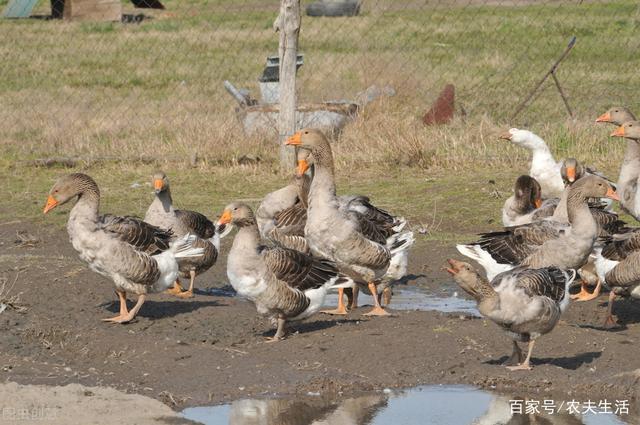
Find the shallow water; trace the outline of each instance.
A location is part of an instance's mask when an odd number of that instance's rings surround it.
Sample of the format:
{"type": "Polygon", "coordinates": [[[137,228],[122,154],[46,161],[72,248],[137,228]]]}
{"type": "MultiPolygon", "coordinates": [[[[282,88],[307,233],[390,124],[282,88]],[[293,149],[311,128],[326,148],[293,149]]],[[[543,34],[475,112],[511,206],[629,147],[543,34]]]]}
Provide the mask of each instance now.
{"type": "MultiPolygon", "coordinates": [[[[437,311],[449,313],[454,312],[458,312],[470,315],[479,316],[475,302],[466,298],[460,297],[454,286],[444,285],[436,292],[427,288],[415,285],[397,285],[393,287],[393,295],[391,303],[389,307],[395,310],[416,310],[437,311]]],[[[359,305],[363,306],[368,304],[372,306],[373,302],[372,297],[360,291],[358,299],[359,305]]],[[[333,307],[337,305],[337,294],[333,291],[325,298],[325,305],[328,307],[333,307]]]]}
{"type": "MultiPolygon", "coordinates": [[[[181,412],[185,417],[209,425],[283,425],[420,425],[497,425],[501,424],[600,425],[616,425],[636,423],[637,418],[633,419],[627,416],[616,416],[611,413],[568,414],[567,409],[568,403],[561,406],[560,401],[554,402],[553,410],[550,404],[543,408],[544,396],[527,400],[530,407],[534,401],[540,402],[539,413],[521,414],[517,413],[518,405],[524,410],[527,405],[524,401],[514,402],[510,400],[522,400],[522,397],[508,397],[466,386],[436,386],[419,387],[402,391],[384,391],[334,400],[318,396],[283,398],[244,399],[225,405],[189,408],[181,412]]],[[[583,412],[585,408],[583,403],[578,409],[583,412]]]]}

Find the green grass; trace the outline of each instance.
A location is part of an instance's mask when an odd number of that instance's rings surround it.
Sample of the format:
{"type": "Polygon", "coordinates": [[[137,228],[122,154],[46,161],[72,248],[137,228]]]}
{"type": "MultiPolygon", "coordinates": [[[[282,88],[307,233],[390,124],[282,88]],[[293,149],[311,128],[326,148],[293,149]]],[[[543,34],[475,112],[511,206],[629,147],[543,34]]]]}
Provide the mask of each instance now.
{"type": "MultiPolygon", "coordinates": [[[[304,102],[350,98],[371,84],[394,86],[397,96],[369,104],[334,143],[341,192],[369,194],[378,203],[432,229],[428,239],[458,240],[477,230],[495,227],[503,200],[488,196],[492,190],[509,193],[514,177],[526,171],[527,152],[496,139],[497,134],[512,126],[529,128],[546,139],[557,158],[573,156],[615,176],[623,153],[623,143],[606,138],[611,129],[594,125],[593,119],[610,105],[620,103],[640,111],[640,74],[636,73],[640,8],[635,0],[593,1],[514,2],[511,6],[452,0],[447,2],[382,0],[364,3],[362,15],[356,18],[316,19],[303,16],[299,47],[306,60],[298,75],[299,99],[304,102]],[[568,120],[561,100],[549,81],[524,114],[510,121],[513,109],[554,61],[574,34],[578,39],[575,49],[557,71],[577,118],[568,120]],[[455,83],[459,115],[450,126],[424,128],[419,119],[442,86],[449,82],[455,83]]],[[[277,170],[277,147],[273,133],[246,138],[235,115],[235,102],[223,91],[222,80],[227,79],[258,94],[257,80],[267,55],[277,53],[278,38],[271,26],[278,10],[278,0],[166,0],[167,11],[142,11],[149,17],[140,24],[47,21],[42,19],[0,20],[0,158],[3,200],[0,217],[4,223],[14,218],[61,224],[65,216],[61,211],[45,218],[40,213],[45,194],[56,177],[69,170],[33,168],[28,161],[37,157],[79,157],[93,164],[82,168],[95,177],[103,189],[105,211],[142,215],[151,198],[149,186],[131,189],[132,182],[146,183],[154,166],[141,164],[137,159],[151,157],[172,176],[177,205],[215,215],[227,202],[240,198],[255,200],[286,182],[286,176],[277,170]],[[237,159],[246,153],[261,157],[261,165],[249,169],[237,166],[237,159]],[[182,166],[195,151],[202,160],[195,169],[182,166]]],[[[35,14],[48,14],[48,2],[40,2],[35,14]]],[[[123,2],[124,13],[141,13],[128,2],[123,2]]]]}

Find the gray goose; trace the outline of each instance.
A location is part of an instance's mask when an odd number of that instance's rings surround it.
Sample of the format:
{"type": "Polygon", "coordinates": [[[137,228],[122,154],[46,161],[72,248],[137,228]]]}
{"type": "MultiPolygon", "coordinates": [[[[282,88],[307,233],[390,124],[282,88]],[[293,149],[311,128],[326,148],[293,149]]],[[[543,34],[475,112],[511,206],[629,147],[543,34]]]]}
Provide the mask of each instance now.
{"type": "Polygon", "coordinates": [[[514,187],[514,194],[505,201],[502,211],[502,222],[505,227],[515,226],[529,223],[533,221],[537,210],[542,207],[541,192],[541,188],[539,183],[534,178],[527,175],[522,175],[516,179],[514,187]]]}
{"type": "Polygon", "coordinates": [[[178,279],[168,292],[181,298],[193,298],[193,292],[195,277],[211,268],[216,262],[220,249],[220,233],[213,223],[204,215],[194,211],[174,209],[170,189],[169,180],[164,172],[159,171],[154,174],[152,179],[155,193],[155,198],[146,212],[144,220],[155,226],[172,231],[175,238],[180,238],[187,234],[195,235],[194,247],[204,249],[204,254],[199,257],[184,258],[179,261],[180,273],[179,277],[190,280],[188,289],[184,291],[178,279]]]}
{"type": "MultiPolygon", "coordinates": [[[[623,161],[620,170],[617,186],[621,199],[620,203],[623,209],[633,216],[636,220],[640,220],[640,196],[638,196],[638,178],[640,175],[640,146],[638,143],[638,138],[624,136],[624,131],[616,130],[612,137],[627,137],[627,143],[623,161]]],[[[638,125],[635,116],[626,107],[613,107],[601,115],[596,120],[597,123],[608,123],[613,124],[619,127],[628,122],[636,122],[633,126],[638,125]]]]}
{"type": "Polygon", "coordinates": [[[472,266],[465,262],[449,259],[447,271],[452,275],[459,286],[476,300],[479,312],[502,328],[505,333],[513,340],[513,353],[506,363],[509,370],[531,370],[530,361],[535,341],[541,336],[552,331],[562,314],[569,305],[569,286],[575,277],[575,272],[568,273],[556,267],[534,268],[519,267],[498,275],[490,282],[479,274],[472,266]],[[529,342],[528,353],[524,361],[517,342],[529,342]]]}
{"type": "MultiPolygon", "coordinates": [[[[265,196],[256,211],[256,217],[261,236],[285,247],[298,250],[305,253],[309,253],[308,245],[304,237],[304,228],[306,220],[307,199],[311,178],[302,171],[294,175],[288,185],[265,196]]],[[[306,163],[307,152],[299,150],[297,154],[297,159],[300,164],[306,163]]]]}
{"type": "MultiPolygon", "coordinates": [[[[374,308],[365,315],[389,315],[380,304],[378,297],[378,287],[390,266],[392,255],[407,249],[413,244],[413,234],[409,232],[393,235],[384,241],[369,239],[373,237],[363,231],[362,223],[354,214],[350,214],[340,208],[340,202],[336,194],[333,157],[330,145],[323,133],[316,129],[303,129],[287,139],[286,144],[310,151],[314,162],[314,175],[311,185],[309,195],[305,236],[313,254],[334,261],[342,272],[348,275],[360,286],[366,287],[374,298],[374,308]]],[[[339,303],[337,309],[326,312],[333,314],[347,314],[343,301],[343,290],[339,289],[339,303]]]]}
{"type": "Polygon", "coordinates": [[[231,284],[239,295],[252,301],[260,314],[268,315],[277,321],[277,331],[271,340],[276,341],[285,337],[285,322],[301,320],[309,317],[318,311],[322,305],[327,291],[334,287],[354,286],[353,281],[339,274],[337,267],[333,262],[313,257],[295,250],[277,246],[266,246],[262,242],[255,217],[250,207],[242,203],[232,203],[225,208],[218,222],[219,225],[229,225],[239,228],[235,237],[227,259],[227,274],[231,284]]]}
{"type": "Polygon", "coordinates": [[[506,229],[502,231],[482,234],[479,241],[471,244],[457,246],[458,251],[464,255],[475,260],[483,266],[489,279],[493,279],[496,275],[520,265],[536,268],[555,266],[564,269],[577,269],[586,263],[598,235],[598,226],[587,204],[587,197],[607,197],[617,200],[617,196],[612,186],[603,178],[596,176],[588,176],[579,180],[570,187],[567,200],[568,224],[549,220],[544,220],[525,225],[506,229]]]}
{"type": "Polygon", "coordinates": [[[127,323],[135,317],[145,300],[146,294],[165,290],[174,282],[179,273],[177,260],[202,256],[203,250],[199,248],[192,248],[193,236],[189,235],[169,244],[170,233],[131,217],[121,217],[110,215],[99,216],[100,191],[94,180],[86,174],[75,173],[59,178],[51,189],[44,210],[45,214],[58,206],[77,198],[77,202],[70,211],[67,228],[71,243],[81,259],[85,261],[93,271],[113,280],[120,303],[119,315],[105,320],[113,323],[127,323]],[[139,295],[137,302],[132,310],[128,310],[126,302],[127,292],[139,295]]]}
{"type": "MultiPolygon", "coordinates": [[[[373,205],[367,196],[359,195],[343,195],[338,197],[339,210],[343,213],[352,217],[358,222],[361,232],[369,239],[382,244],[386,244],[387,239],[402,232],[406,224],[406,220],[402,217],[395,216],[388,212],[373,205]]],[[[384,278],[378,286],[378,302],[382,305],[389,305],[392,297],[391,281],[400,279],[406,275],[408,263],[408,248],[394,253],[384,278]]],[[[308,169],[313,177],[314,167],[313,157],[308,149],[298,149],[298,155],[297,175],[303,175],[308,169]]],[[[343,293],[347,296],[349,308],[353,310],[358,307],[358,300],[359,286],[352,288],[345,288],[343,293]]],[[[306,210],[303,220],[298,220],[304,228],[306,221],[306,210]]],[[[372,295],[367,287],[363,287],[364,292],[372,295]]],[[[307,206],[309,202],[305,199],[303,206],[307,206]]],[[[413,236],[410,231],[406,234],[413,236]]],[[[306,195],[308,196],[308,189],[306,195]]]]}

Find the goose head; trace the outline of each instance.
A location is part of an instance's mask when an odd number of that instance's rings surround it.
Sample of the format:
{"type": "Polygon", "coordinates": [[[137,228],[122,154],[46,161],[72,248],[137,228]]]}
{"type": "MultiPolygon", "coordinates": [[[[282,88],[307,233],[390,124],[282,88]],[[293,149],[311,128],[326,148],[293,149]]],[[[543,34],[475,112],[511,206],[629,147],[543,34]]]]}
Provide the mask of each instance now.
{"type": "Polygon", "coordinates": [[[534,208],[538,208],[542,205],[541,194],[541,187],[537,180],[527,175],[522,175],[517,179],[514,187],[514,191],[516,199],[526,204],[527,207],[534,208]]]}
{"type": "Polygon", "coordinates": [[[482,288],[486,282],[477,271],[468,263],[449,258],[447,261],[450,266],[445,268],[447,272],[451,274],[456,282],[461,288],[475,299],[478,300],[482,294],[482,288]]]}
{"type": "Polygon", "coordinates": [[[522,146],[531,150],[546,147],[545,142],[539,137],[530,131],[516,128],[511,128],[506,132],[500,135],[500,139],[508,140],[517,145],[522,146]]]}
{"type": "Polygon", "coordinates": [[[47,213],[58,206],[64,204],[74,198],[80,196],[87,191],[91,191],[99,196],[99,191],[96,182],[88,175],[80,173],[73,173],[59,178],[50,189],[46,204],[42,213],[47,213]]]}
{"type": "Polygon", "coordinates": [[[314,152],[314,151],[328,147],[329,143],[325,135],[320,130],[312,128],[306,128],[297,132],[286,140],[285,144],[288,145],[295,146],[314,152]]]}
{"type": "Polygon", "coordinates": [[[240,228],[256,224],[255,216],[252,209],[247,204],[240,202],[235,202],[226,206],[222,214],[216,224],[221,228],[228,225],[235,226],[240,228]]]}
{"type": "Polygon", "coordinates": [[[158,194],[165,191],[169,188],[169,180],[166,174],[162,171],[158,170],[153,174],[152,178],[152,182],[154,189],[155,193],[158,194]]]}
{"type": "Polygon", "coordinates": [[[631,139],[636,141],[640,141],[640,121],[628,121],[618,127],[611,135],[613,137],[621,137],[631,139]]]}
{"type": "Polygon", "coordinates": [[[619,201],[620,199],[613,186],[603,178],[595,175],[588,175],[576,181],[571,187],[570,193],[575,193],[577,192],[585,198],[593,197],[594,198],[608,198],[619,201]]]}
{"type": "Polygon", "coordinates": [[[620,106],[614,106],[598,117],[595,121],[597,123],[601,122],[614,124],[619,126],[628,121],[634,121],[635,117],[631,111],[628,108],[620,106]]]}
{"type": "Polygon", "coordinates": [[[565,185],[572,184],[577,180],[584,176],[585,172],[584,166],[578,161],[574,158],[568,158],[563,161],[561,168],[561,175],[565,185]]]}

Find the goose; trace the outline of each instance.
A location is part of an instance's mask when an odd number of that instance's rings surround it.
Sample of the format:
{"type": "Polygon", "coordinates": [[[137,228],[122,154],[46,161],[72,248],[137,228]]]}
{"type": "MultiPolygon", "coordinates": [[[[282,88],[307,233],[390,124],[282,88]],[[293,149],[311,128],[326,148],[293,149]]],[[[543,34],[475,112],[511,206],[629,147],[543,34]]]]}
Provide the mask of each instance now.
{"type": "MultiPolygon", "coordinates": [[[[309,253],[309,248],[304,237],[304,227],[306,222],[307,198],[311,178],[303,171],[295,173],[288,185],[265,196],[256,211],[256,217],[261,236],[264,238],[288,248],[295,249],[304,253],[309,253]]],[[[298,150],[297,157],[299,164],[306,164],[307,151],[298,150]]]]}
{"type": "Polygon", "coordinates": [[[187,234],[193,234],[196,238],[192,246],[204,249],[204,255],[197,257],[184,258],[179,261],[180,277],[186,279],[190,279],[189,288],[184,292],[178,278],[168,292],[180,298],[193,298],[193,293],[195,277],[211,268],[216,262],[220,249],[220,233],[213,223],[203,215],[194,211],[173,209],[169,180],[166,174],[162,171],[157,171],[152,177],[155,195],[154,199],[148,208],[144,218],[145,222],[164,229],[170,229],[174,234],[175,238],[180,238],[187,234]]]}
{"type": "Polygon", "coordinates": [[[640,228],[624,234],[615,235],[607,239],[602,246],[596,249],[595,261],[596,269],[599,278],[610,289],[607,316],[604,323],[604,327],[613,326],[617,322],[612,313],[613,303],[618,296],[640,299],[640,228]]]}
{"type": "Polygon", "coordinates": [[[479,312],[502,328],[513,341],[513,352],[507,363],[508,370],[532,370],[530,362],[535,341],[541,336],[552,331],[569,304],[569,287],[575,276],[575,270],[571,274],[556,267],[533,268],[519,267],[498,275],[490,281],[482,277],[470,264],[450,258],[447,270],[459,286],[476,300],[479,312]],[[528,353],[523,362],[519,342],[529,342],[528,353]]]}
{"type": "Polygon", "coordinates": [[[586,176],[575,183],[569,188],[567,200],[568,223],[546,220],[507,229],[503,231],[482,234],[479,241],[468,245],[457,245],[458,252],[480,263],[486,271],[488,279],[492,280],[498,274],[511,269],[518,265],[523,265],[534,268],[554,266],[564,269],[576,269],[585,264],[592,250],[598,234],[598,226],[587,204],[587,197],[607,197],[618,200],[616,192],[606,180],[597,176],[586,176]]]}
{"type": "MultiPolygon", "coordinates": [[[[414,241],[412,232],[397,233],[382,242],[378,236],[373,241],[370,234],[365,235],[362,221],[354,214],[349,214],[340,208],[340,203],[336,194],[333,157],[330,145],[323,133],[316,129],[303,129],[287,139],[286,144],[310,151],[314,162],[314,175],[310,186],[305,237],[313,254],[334,261],[342,272],[349,276],[360,286],[367,287],[374,300],[374,308],[365,315],[389,316],[386,310],[380,305],[377,288],[390,266],[392,256],[396,253],[408,249],[414,241]]],[[[337,309],[326,311],[331,314],[347,314],[342,298],[344,290],[339,290],[337,309]]]]}
{"type": "MultiPolygon", "coordinates": [[[[404,217],[395,216],[388,212],[373,205],[367,196],[359,195],[340,195],[338,199],[339,209],[342,213],[353,216],[359,223],[361,232],[368,238],[382,244],[386,244],[386,240],[396,234],[401,233],[407,223],[404,217]]],[[[407,274],[408,262],[408,250],[400,250],[392,255],[389,267],[382,281],[377,286],[378,292],[378,302],[382,305],[389,305],[392,297],[392,281],[401,279],[407,274]]],[[[314,168],[313,157],[309,150],[298,149],[298,157],[297,174],[301,175],[309,171],[314,175],[314,168]]],[[[347,304],[349,309],[354,311],[358,306],[359,286],[352,288],[345,288],[344,292],[348,300],[347,304]]],[[[369,295],[372,295],[366,286],[362,290],[369,295]]],[[[308,201],[304,201],[304,206],[308,205],[308,201]]],[[[306,213],[304,219],[306,223],[306,213]]]]}
{"type": "Polygon", "coordinates": [[[239,295],[248,299],[255,304],[259,313],[270,316],[277,321],[277,330],[271,341],[282,340],[285,336],[285,325],[287,321],[298,321],[311,316],[321,308],[327,291],[332,288],[341,288],[354,286],[354,282],[339,273],[335,264],[330,261],[313,257],[295,250],[277,246],[268,247],[262,243],[255,216],[251,208],[243,203],[238,202],[227,205],[218,221],[218,225],[229,225],[239,228],[227,259],[227,274],[231,284],[239,295]]]}
{"type": "Polygon", "coordinates": [[[533,178],[527,175],[522,175],[516,180],[514,188],[514,194],[505,201],[502,211],[502,222],[505,227],[515,226],[529,223],[534,220],[534,214],[542,205],[540,184],[533,178]]]}
{"type": "Polygon", "coordinates": [[[110,215],[99,216],[100,191],[96,182],[87,174],[75,173],[64,176],[57,180],[51,189],[43,213],[47,213],[53,209],[72,200],[77,199],[69,214],[67,228],[71,244],[91,269],[101,275],[113,280],[120,303],[120,311],[118,316],[102,320],[114,323],[126,323],[133,320],[145,301],[147,293],[164,291],[175,281],[179,273],[178,260],[188,258],[195,258],[203,254],[203,249],[191,247],[195,238],[189,234],[169,244],[170,233],[131,217],[121,217],[110,215]],[[138,299],[133,309],[128,310],[126,302],[127,293],[138,294],[138,299]]]}
{"type": "Polygon", "coordinates": [[[627,146],[617,185],[621,195],[621,205],[623,209],[633,216],[636,220],[640,220],[640,196],[638,196],[638,178],[640,174],[640,121],[631,120],[623,123],[610,135],[613,137],[619,137],[627,139],[627,146]]]}
{"type": "Polygon", "coordinates": [[[526,148],[532,151],[532,158],[530,168],[529,175],[537,180],[541,186],[543,198],[555,197],[559,197],[563,190],[564,186],[560,173],[561,167],[561,163],[556,162],[544,140],[531,131],[514,128],[512,128],[500,136],[501,139],[508,140],[515,144],[526,148]]]}

